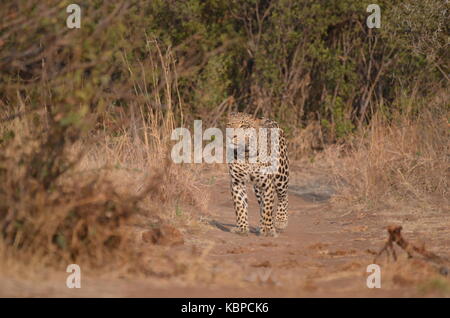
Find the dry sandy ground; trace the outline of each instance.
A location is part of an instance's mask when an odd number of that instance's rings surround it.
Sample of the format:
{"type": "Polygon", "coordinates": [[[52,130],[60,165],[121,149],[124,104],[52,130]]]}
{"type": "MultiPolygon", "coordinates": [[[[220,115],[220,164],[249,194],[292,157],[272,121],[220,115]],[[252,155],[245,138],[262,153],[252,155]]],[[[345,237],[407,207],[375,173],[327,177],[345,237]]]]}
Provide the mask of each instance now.
{"type": "Polygon", "coordinates": [[[181,216],[178,225],[183,224],[184,245],[164,249],[167,262],[153,263],[153,275],[135,279],[88,275],[82,276],[82,289],[69,289],[64,285],[68,274],[63,273],[30,280],[3,276],[0,280],[0,297],[28,296],[49,297],[409,297],[450,296],[450,278],[440,274],[426,262],[420,259],[407,259],[404,253],[397,248],[400,258],[396,263],[381,260],[381,289],[369,289],[366,284],[367,276],[366,267],[373,262],[373,252],[379,250],[387,239],[386,226],[390,224],[402,224],[404,238],[416,243],[425,242],[427,249],[443,256],[450,256],[450,213],[448,208],[426,211],[423,207],[398,209],[388,205],[384,208],[370,209],[354,206],[343,207],[332,200],[334,190],[329,178],[325,173],[307,171],[300,166],[293,165],[290,189],[290,217],[288,230],[275,238],[258,237],[254,232],[258,222],[257,204],[249,187],[250,222],[253,232],[246,238],[228,232],[234,225],[234,214],[229,192],[228,178],[225,169],[205,171],[205,180],[208,184],[210,200],[208,213],[193,212],[188,216],[181,216]],[[173,266],[186,266],[185,270],[177,271],[173,266]]]}

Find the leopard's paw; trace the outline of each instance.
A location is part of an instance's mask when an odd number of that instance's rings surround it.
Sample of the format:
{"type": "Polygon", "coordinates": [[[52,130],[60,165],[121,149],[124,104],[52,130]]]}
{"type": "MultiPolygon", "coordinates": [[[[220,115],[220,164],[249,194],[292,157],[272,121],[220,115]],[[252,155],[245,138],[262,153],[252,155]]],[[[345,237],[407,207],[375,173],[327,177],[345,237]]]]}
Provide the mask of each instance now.
{"type": "Polygon", "coordinates": [[[275,229],[276,228],[274,228],[261,227],[257,229],[257,231],[258,235],[262,236],[271,237],[277,237],[278,235],[275,229]]]}
{"type": "Polygon", "coordinates": [[[232,233],[239,234],[237,235],[247,236],[249,232],[249,229],[247,228],[241,228],[237,226],[233,228],[229,231],[232,233]]]}
{"type": "Polygon", "coordinates": [[[279,220],[275,219],[274,223],[275,227],[278,232],[284,232],[286,229],[288,225],[288,221],[286,220],[279,220]]]}

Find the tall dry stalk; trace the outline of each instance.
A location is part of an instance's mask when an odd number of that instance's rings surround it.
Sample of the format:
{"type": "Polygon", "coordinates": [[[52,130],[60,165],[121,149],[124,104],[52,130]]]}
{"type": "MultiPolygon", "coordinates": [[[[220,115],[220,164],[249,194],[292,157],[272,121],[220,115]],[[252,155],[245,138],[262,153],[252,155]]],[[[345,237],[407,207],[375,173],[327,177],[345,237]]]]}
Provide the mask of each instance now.
{"type": "Polygon", "coordinates": [[[448,125],[445,107],[422,111],[417,117],[413,118],[398,114],[390,122],[379,114],[375,115],[371,123],[359,136],[352,139],[348,144],[340,146],[341,150],[333,156],[333,151],[328,151],[328,161],[335,161],[332,166],[335,174],[347,182],[342,192],[349,198],[371,203],[384,202],[388,199],[413,202],[420,201],[434,203],[442,207],[442,202],[448,202],[448,192],[450,176],[449,161],[448,155],[450,150],[448,125]]]}

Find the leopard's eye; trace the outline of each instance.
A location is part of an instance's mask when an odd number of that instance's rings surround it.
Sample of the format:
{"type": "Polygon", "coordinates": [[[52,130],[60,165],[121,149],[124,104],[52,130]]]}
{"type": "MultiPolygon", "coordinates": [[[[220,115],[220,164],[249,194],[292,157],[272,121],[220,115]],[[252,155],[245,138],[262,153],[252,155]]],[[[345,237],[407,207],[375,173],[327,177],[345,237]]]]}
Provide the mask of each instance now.
{"type": "Polygon", "coordinates": [[[250,127],[250,126],[246,124],[244,124],[239,127],[245,129],[251,128],[250,127]]]}

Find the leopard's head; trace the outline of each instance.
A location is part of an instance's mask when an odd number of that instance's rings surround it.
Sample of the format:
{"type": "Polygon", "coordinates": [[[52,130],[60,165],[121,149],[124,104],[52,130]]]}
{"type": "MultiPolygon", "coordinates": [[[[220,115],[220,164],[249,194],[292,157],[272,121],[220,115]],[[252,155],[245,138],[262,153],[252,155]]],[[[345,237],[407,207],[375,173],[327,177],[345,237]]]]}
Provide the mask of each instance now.
{"type": "Polygon", "coordinates": [[[233,112],[228,115],[227,122],[227,128],[233,128],[232,134],[226,136],[228,137],[227,141],[228,145],[235,149],[243,149],[248,152],[249,139],[253,134],[258,133],[257,129],[259,128],[261,123],[261,119],[254,118],[252,115],[246,113],[238,112],[233,112]]]}

